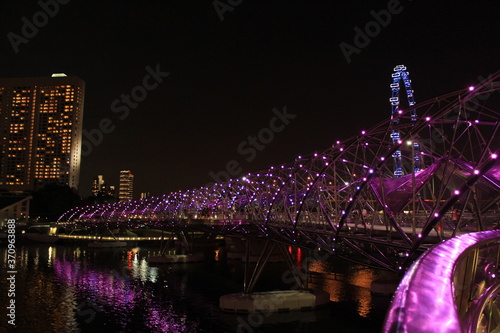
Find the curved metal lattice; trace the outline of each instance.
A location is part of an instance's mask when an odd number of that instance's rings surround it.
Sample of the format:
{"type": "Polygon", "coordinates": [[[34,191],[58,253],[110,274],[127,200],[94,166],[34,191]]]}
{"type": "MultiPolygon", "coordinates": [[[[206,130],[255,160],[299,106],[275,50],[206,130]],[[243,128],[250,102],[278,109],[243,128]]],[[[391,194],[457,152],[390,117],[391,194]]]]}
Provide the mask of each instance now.
{"type": "Polygon", "coordinates": [[[356,136],[336,143],[325,149],[297,158],[293,161],[223,183],[141,200],[75,208],[62,215],[58,221],[92,224],[99,223],[138,223],[164,227],[197,228],[231,235],[271,237],[277,241],[309,247],[318,247],[353,260],[369,261],[376,266],[396,271],[409,264],[411,260],[429,245],[465,232],[485,230],[499,227],[500,167],[496,153],[499,149],[500,85],[495,81],[500,75],[495,75],[478,86],[448,94],[397,112],[389,119],[356,136]],[[393,154],[397,151],[401,152],[401,175],[397,178],[394,174],[393,154]],[[398,131],[399,139],[394,141],[391,134],[398,131]],[[418,169],[414,164],[418,146],[418,169]]]}

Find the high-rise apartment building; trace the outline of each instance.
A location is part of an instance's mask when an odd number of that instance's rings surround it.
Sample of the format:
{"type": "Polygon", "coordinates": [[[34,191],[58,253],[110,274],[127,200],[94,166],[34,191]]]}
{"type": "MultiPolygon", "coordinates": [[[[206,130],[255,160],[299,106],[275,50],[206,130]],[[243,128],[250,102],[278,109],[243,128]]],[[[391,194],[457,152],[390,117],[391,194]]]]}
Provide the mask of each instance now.
{"type": "Polygon", "coordinates": [[[130,170],[122,170],[121,172],[120,170],[119,187],[119,201],[124,201],[131,200],[133,197],[133,181],[134,177],[130,170]]]}
{"type": "Polygon", "coordinates": [[[78,188],[81,157],[82,123],[84,102],[85,82],[76,76],[67,76],[63,74],[53,74],[52,77],[10,78],[0,79],[0,188],[15,191],[36,190],[49,183],[66,184],[73,188],[78,188]]]}

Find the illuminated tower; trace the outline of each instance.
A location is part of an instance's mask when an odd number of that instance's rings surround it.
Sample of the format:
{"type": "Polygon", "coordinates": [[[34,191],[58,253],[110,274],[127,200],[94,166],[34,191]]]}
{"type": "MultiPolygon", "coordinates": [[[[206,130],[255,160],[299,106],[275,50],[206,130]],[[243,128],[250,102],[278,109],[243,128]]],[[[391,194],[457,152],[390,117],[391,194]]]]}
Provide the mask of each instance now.
{"type": "Polygon", "coordinates": [[[81,157],[82,124],[85,88],[85,82],[76,76],[67,76],[63,74],[54,74],[50,77],[14,78],[0,79],[0,188],[13,191],[36,190],[49,183],[68,184],[71,188],[78,189],[81,157]]]}
{"type": "Polygon", "coordinates": [[[133,197],[133,181],[134,177],[130,170],[123,170],[121,172],[120,170],[119,189],[119,201],[124,201],[131,200],[133,197]]]}
{"type": "Polygon", "coordinates": [[[96,196],[100,193],[102,193],[105,189],[105,184],[104,177],[103,175],[99,175],[93,180],[92,189],[92,193],[95,197],[96,196]]]}
{"type": "Polygon", "coordinates": [[[93,196],[96,196],[100,195],[105,196],[110,196],[114,197],[115,195],[115,186],[111,185],[108,185],[104,179],[104,175],[99,175],[93,180],[92,187],[92,192],[93,196]]]}

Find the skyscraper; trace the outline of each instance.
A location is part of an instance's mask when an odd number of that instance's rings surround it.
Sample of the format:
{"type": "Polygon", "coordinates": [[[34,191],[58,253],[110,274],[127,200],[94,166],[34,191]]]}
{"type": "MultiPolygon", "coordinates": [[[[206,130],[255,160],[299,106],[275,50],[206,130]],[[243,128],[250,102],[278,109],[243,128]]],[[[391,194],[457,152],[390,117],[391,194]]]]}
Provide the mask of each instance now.
{"type": "Polygon", "coordinates": [[[116,193],[115,192],[115,186],[113,185],[108,185],[104,179],[104,175],[99,175],[93,180],[92,187],[92,195],[95,196],[110,196],[114,197],[116,193]]]}
{"type": "Polygon", "coordinates": [[[115,197],[116,191],[115,186],[113,185],[105,185],[104,191],[105,195],[115,197]]]}
{"type": "Polygon", "coordinates": [[[103,175],[99,175],[93,180],[92,189],[92,193],[95,197],[105,189],[105,184],[104,177],[103,175]]]}
{"type": "Polygon", "coordinates": [[[67,76],[63,74],[53,74],[52,77],[10,78],[0,79],[0,188],[15,191],[36,190],[49,183],[66,184],[73,188],[78,188],[80,170],[82,125],[85,87],[85,82],[76,76],[67,76]]]}
{"type": "Polygon", "coordinates": [[[133,182],[134,176],[131,172],[130,170],[122,170],[121,172],[120,170],[119,191],[119,201],[124,201],[131,200],[133,197],[133,182]]]}

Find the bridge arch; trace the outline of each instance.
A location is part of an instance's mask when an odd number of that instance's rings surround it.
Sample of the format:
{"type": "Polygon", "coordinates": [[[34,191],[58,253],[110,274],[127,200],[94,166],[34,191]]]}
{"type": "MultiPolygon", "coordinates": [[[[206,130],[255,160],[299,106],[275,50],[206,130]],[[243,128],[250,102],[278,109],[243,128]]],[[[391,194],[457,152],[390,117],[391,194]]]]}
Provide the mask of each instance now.
{"type": "Polygon", "coordinates": [[[429,245],[463,233],[493,229],[499,226],[500,174],[499,150],[500,88],[499,73],[473,87],[454,92],[409,107],[355,136],[269,169],[251,173],[241,178],[185,191],[174,192],[160,197],[110,204],[81,207],[70,210],[59,218],[59,222],[88,224],[103,223],[124,223],[133,219],[157,226],[208,229],[217,225],[218,230],[227,234],[259,237],[270,236],[280,241],[307,247],[321,247],[350,259],[395,271],[403,269],[429,245]],[[401,164],[403,175],[394,177],[393,153],[398,150],[402,152],[401,164]],[[418,138],[419,168],[415,168],[415,139],[418,138]],[[391,135],[395,129],[401,138],[395,142],[391,135]]]}

